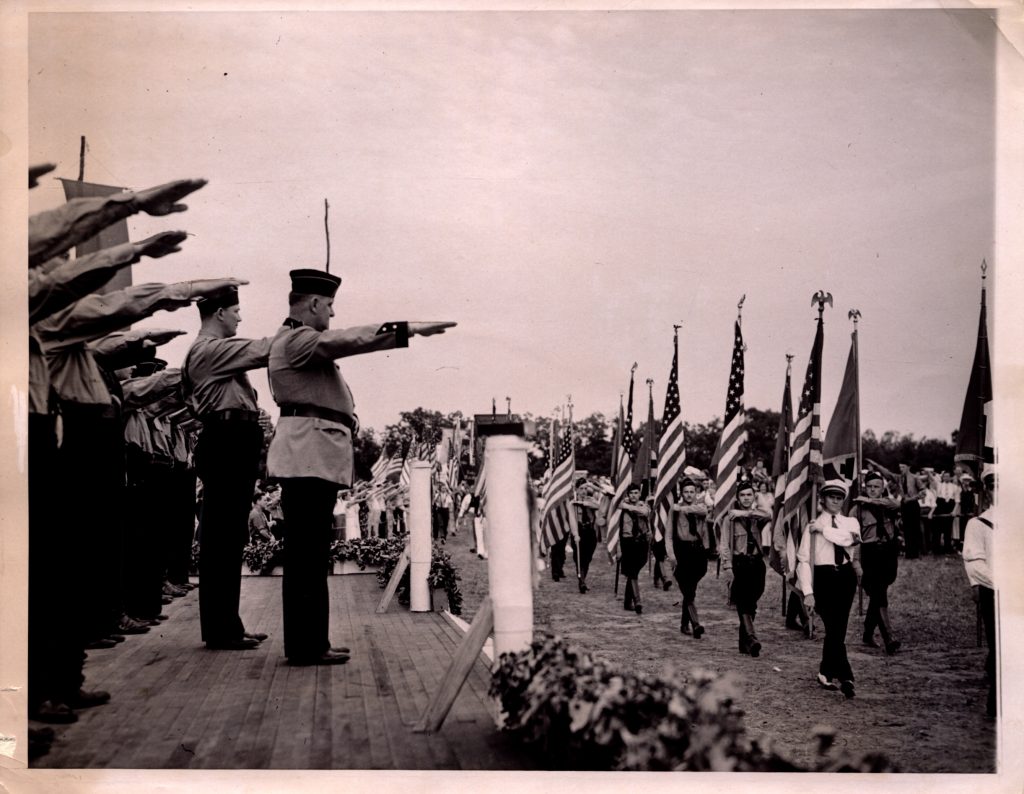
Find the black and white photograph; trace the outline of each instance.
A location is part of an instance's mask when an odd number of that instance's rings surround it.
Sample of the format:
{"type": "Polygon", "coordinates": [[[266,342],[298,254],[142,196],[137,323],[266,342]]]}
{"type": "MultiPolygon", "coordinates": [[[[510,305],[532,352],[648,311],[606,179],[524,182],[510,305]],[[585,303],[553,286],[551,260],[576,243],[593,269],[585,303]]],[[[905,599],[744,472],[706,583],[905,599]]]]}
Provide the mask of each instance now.
{"type": "Polygon", "coordinates": [[[825,778],[637,776],[635,785],[854,786],[829,773],[872,773],[868,786],[1020,790],[1020,584],[1014,425],[1019,395],[1024,31],[1020,3],[668,4],[391,4],[30,2],[0,12],[4,44],[4,377],[1,643],[0,788],[12,791],[209,783],[293,790],[309,769],[361,790],[428,780],[438,790],[631,786],[631,778],[580,772],[826,773],[825,778]]]}

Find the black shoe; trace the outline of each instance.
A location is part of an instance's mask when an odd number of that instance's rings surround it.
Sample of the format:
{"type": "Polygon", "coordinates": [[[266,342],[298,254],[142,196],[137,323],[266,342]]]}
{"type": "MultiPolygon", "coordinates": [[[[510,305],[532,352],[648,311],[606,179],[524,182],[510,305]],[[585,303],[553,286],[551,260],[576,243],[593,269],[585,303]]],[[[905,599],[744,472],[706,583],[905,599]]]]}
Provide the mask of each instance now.
{"type": "Polygon", "coordinates": [[[248,638],[244,636],[238,639],[224,642],[206,642],[206,648],[212,650],[248,650],[257,648],[260,644],[259,640],[248,638]]]}
{"type": "Polygon", "coordinates": [[[580,579],[578,585],[579,593],[584,594],[588,592],[588,586],[584,580],[580,579]]]}
{"type": "Polygon", "coordinates": [[[686,635],[690,635],[691,631],[690,627],[688,623],[682,623],[680,626],[680,630],[682,634],[686,635]]]}
{"type": "Polygon", "coordinates": [[[823,674],[819,673],[816,678],[817,681],[822,688],[835,691],[837,687],[834,682],[830,679],[825,677],[823,674]]]}
{"type": "Polygon", "coordinates": [[[671,581],[666,579],[663,583],[663,590],[667,592],[671,589],[671,581]]]}
{"type": "Polygon", "coordinates": [[[886,654],[891,656],[897,653],[901,646],[901,641],[893,639],[886,643],[885,648],[886,654]]]}
{"type": "Polygon", "coordinates": [[[840,689],[845,697],[848,699],[852,699],[855,695],[854,688],[854,682],[850,680],[845,680],[840,683],[840,689]]]}
{"type": "Polygon", "coordinates": [[[694,639],[700,639],[706,631],[702,625],[698,625],[693,628],[693,635],[694,639]]]}
{"type": "Polygon", "coordinates": [[[862,644],[867,647],[878,648],[879,646],[872,635],[864,634],[862,638],[862,644]]]}
{"type": "Polygon", "coordinates": [[[761,644],[757,640],[753,640],[750,644],[749,648],[749,652],[750,656],[754,658],[758,658],[760,653],[761,648],[761,644]]]}
{"type": "Polygon", "coordinates": [[[253,633],[243,632],[243,638],[254,640],[258,642],[261,642],[267,639],[269,635],[265,633],[257,632],[253,633]]]}
{"type": "Polygon", "coordinates": [[[643,608],[642,604],[640,603],[636,603],[634,607],[634,609],[635,613],[639,615],[642,614],[643,608]]]}
{"type": "Polygon", "coordinates": [[[87,708],[106,704],[111,698],[110,693],[102,690],[88,691],[80,689],[77,695],[73,697],[69,700],[67,705],[72,708],[77,709],[87,708]]]}
{"type": "Polygon", "coordinates": [[[40,704],[34,711],[30,713],[30,719],[51,724],[68,724],[76,722],[79,719],[72,709],[65,703],[49,700],[40,704]]]}
{"type": "Polygon", "coordinates": [[[288,664],[294,666],[332,665],[345,664],[350,658],[349,654],[336,652],[332,649],[319,656],[311,657],[304,657],[288,658],[288,664]]]}

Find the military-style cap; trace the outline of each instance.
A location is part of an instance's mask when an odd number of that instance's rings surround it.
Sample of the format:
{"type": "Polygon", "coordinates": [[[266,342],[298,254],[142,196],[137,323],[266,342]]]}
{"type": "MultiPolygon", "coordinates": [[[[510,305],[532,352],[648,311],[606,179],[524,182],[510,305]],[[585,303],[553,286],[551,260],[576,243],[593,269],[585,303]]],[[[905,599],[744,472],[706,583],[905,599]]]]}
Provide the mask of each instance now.
{"type": "Polygon", "coordinates": [[[211,315],[219,309],[232,307],[239,304],[238,290],[237,286],[229,286],[213,295],[199,298],[196,304],[201,316],[204,317],[211,315]]]}
{"type": "Polygon", "coordinates": [[[168,361],[158,358],[154,358],[150,360],[138,363],[132,370],[132,377],[143,377],[152,375],[166,368],[168,364],[168,361]]]}
{"type": "Polygon", "coordinates": [[[737,480],[736,485],[736,493],[738,494],[740,491],[748,489],[754,489],[754,481],[746,477],[742,477],[737,480]]]}
{"type": "Polygon", "coordinates": [[[694,481],[688,476],[683,477],[679,484],[681,489],[689,486],[696,487],[694,481]]]}
{"type": "Polygon", "coordinates": [[[289,272],[292,292],[308,295],[317,295],[332,298],[334,297],[341,283],[341,278],[328,272],[314,269],[296,269],[289,272]]]}
{"type": "Polygon", "coordinates": [[[836,479],[832,479],[825,482],[820,489],[821,495],[837,494],[845,498],[848,493],[848,487],[844,480],[836,479]]]}
{"type": "Polygon", "coordinates": [[[880,473],[876,471],[869,471],[865,476],[864,480],[866,485],[875,481],[884,482],[884,479],[880,473]]]}

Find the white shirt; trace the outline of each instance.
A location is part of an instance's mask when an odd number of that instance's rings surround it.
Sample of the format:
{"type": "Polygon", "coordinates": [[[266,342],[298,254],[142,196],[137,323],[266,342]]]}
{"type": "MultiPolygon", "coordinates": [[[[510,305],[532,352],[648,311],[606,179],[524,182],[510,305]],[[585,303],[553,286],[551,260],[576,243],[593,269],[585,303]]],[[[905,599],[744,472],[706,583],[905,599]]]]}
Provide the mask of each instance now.
{"type": "Polygon", "coordinates": [[[803,533],[797,553],[797,576],[799,588],[805,596],[813,593],[813,573],[811,565],[811,543],[813,537],[814,547],[814,565],[834,565],[836,546],[844,547],[851,561],[859,565],[859,546],[861,539],[859,522],[853,516],[833,515],[823,511],[803,533]],[[821,531],[812,532],[814,528],[821,531]]]}
{"type": "Polygon", "coordinates": [[[962,553],[966,572],[971,585],[979,585],[995,590],[991,567],[992,553],[992,539],[993,529],[978,518],[983,518],[994,523],[993,514],[993,509],[989,508],[977,517],[970,519],[965,528],[964,544],[962,553]]]}

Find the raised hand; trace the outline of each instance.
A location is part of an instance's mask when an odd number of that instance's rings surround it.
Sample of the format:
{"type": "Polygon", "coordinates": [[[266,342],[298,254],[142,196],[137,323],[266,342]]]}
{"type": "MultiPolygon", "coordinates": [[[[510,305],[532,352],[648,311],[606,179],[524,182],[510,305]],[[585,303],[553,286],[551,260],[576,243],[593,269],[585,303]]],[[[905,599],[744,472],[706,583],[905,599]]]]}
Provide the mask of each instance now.
{"type": "Polygon", "coordinates": [[[207,179],[186,179],[168,183],[135,193],[134,205],[141,211],[154,216],[162,216],[177,212],[182,212],[188,209],[186,205],[177,203],[180,199],[201,188],[207,184],[207,179]]]}
{"type": "Polygon", "coordinates": [[[180,245],[187,237],[187,233],[183,231],[170,231],[160,233],[133,244],[137,255],[158,258],[181,250],[180,245]]]}
{"type": "Polygon", "coordinates": [[[412,336],[418,335],[427,336],[444,333],[446,329],[455,327],[458,323],[449,321],[443,322],[409,322],[409,335],[412,336]]]}
{"type": "Polygon", "coordinates": [[[145,329],[137,332],[143,341],[143,345],[147,347],[152,346],[159,346],[165,344],[178,336],[186,334],[186,331],[175,329],[145,329]]]}
{"type": "Polygon", "coordinates": [[[195,280],[190,282],[192,292],[190,297],[194,299],[196,298],[213,296],[231,288],[248,284],[248,280],[233,278],[223,278],[221,279],[205,279],[195,280]]]}

